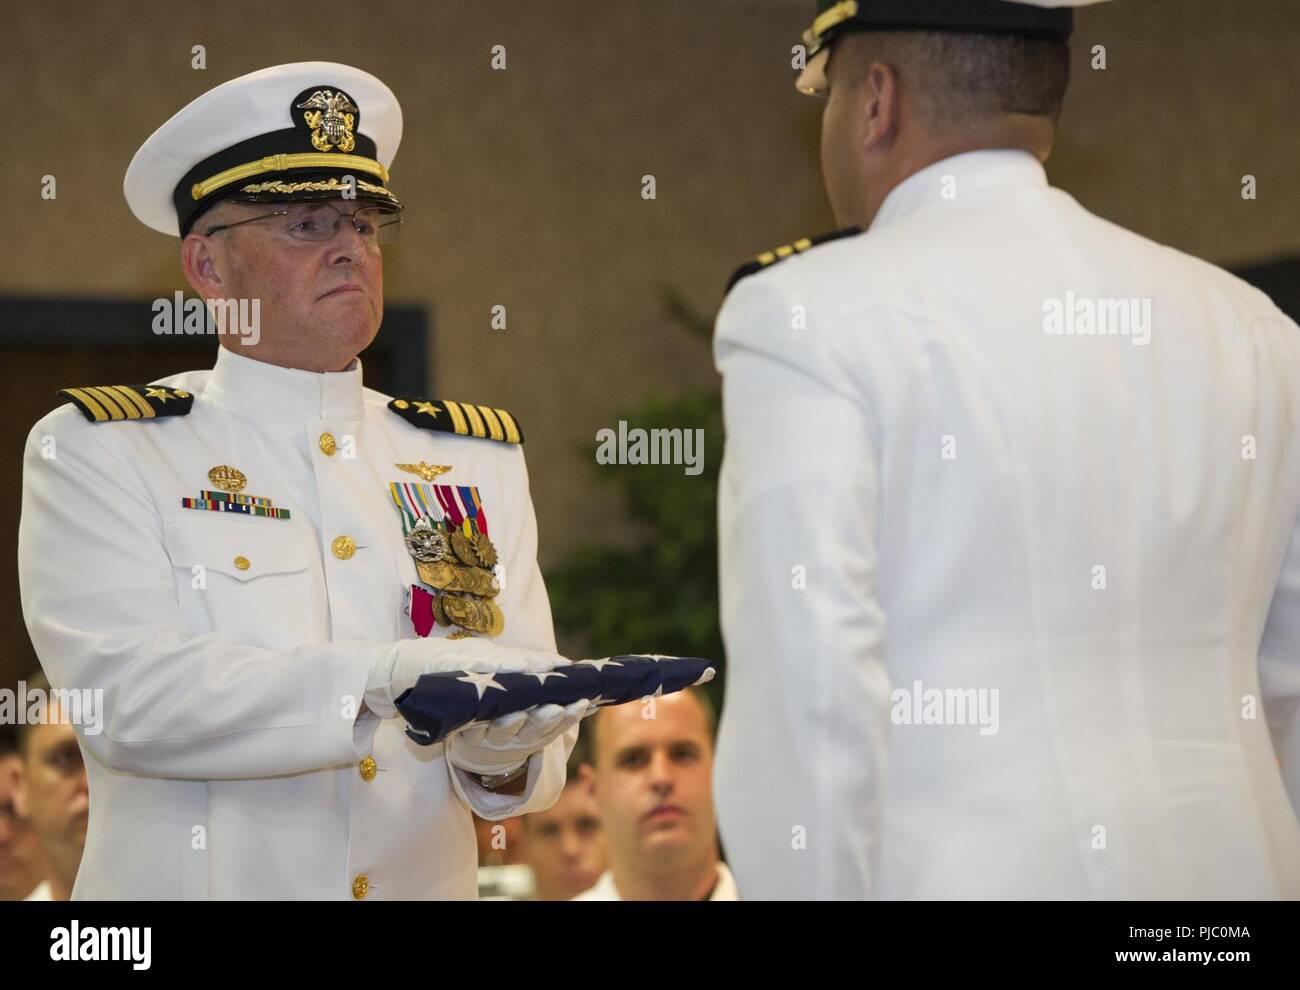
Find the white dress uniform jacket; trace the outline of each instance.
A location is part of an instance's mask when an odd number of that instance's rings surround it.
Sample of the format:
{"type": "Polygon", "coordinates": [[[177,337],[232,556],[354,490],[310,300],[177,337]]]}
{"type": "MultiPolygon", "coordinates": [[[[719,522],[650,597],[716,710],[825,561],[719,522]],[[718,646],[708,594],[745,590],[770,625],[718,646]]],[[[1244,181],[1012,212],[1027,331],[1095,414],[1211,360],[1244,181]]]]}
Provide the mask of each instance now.
{"type": "Polygon", "coordinates": [[[25,463],[19,561],[25,619],[42,664],[55,687],[103,690],[103,733],[78,732],[88,770],[91,814],[74,898],[475,898],[477,848],[469,808],[490,819],[545,808],[558,797],[576,728],[533,757],[524,796],[493,795],[448,766],[442,745],[419,747],[405,736],[401,719],[355,718],[374,662],[415,633],[405,612],[406,588],[419,582],[387,484],[421,479],[394,466],[428,461],[453,468],[435,482],[477,487],[504,570],[502,645],[555,650],[549,605],[536,560],[537,531],[521,447],[418,428],[385,407],[389,398],[362,386],[362,368],[324,374],[274,367],[222,348],[213,370],[176,375],[163,383],[196,396],[191,413],[173,418],[91,424],[70,404],[51,412],[31,430],[25,463]],[[181,508],[183,499],[213,488],[207,472],[218,464],[235,467],[248,479],[245,491],[291,511],[287,520],[181,508]],[[345,560],[331,551],[337,537],[352,536],[356,552],[345,560]],[[361,773],[365,756],[378,766],[361,773]]]}
{"type": "Polygon", "coordinates": [[[1100,220],[1048,182],[1033,156],[1010,150],[969,153],[931,164],[892,190],[867,233],[823,244],[738,282],[718,316],[715,358],[724,378],[727,444],[720,486],[721,602],[729,668],[715,777],[722,837],[743,898],[1267,898],[1300,897],[1300,613],[1300,331],[1263,294],[1224,271],[1100,220]],[[1084,300],[1100,301],[1109,334],[1088,334],[1084,300]],[[1126,333],[1112,300],[1138,300],[1126,333]]]}

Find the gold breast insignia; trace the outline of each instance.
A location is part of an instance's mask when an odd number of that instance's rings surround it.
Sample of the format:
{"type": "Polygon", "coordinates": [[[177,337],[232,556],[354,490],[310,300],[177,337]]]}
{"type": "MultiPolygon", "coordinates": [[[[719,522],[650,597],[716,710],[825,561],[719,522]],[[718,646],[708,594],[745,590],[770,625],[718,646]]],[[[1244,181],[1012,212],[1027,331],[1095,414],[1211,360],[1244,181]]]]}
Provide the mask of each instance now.
{"type": "Polygon", "coordinates": [[[434,465],[421,461],[417,464],[395,464],[395,468],[420,476],[425,482],[430,482],[440,475],[451,470],[453,466],[447,465],[434,465]]]}

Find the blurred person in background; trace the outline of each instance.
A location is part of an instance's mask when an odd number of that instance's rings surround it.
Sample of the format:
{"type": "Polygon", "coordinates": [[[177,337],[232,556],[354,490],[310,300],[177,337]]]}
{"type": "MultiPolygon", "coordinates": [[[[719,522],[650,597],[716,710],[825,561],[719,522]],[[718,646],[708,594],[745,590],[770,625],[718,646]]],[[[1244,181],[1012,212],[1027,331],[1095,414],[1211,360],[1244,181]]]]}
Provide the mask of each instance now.
{"type": "Polygon", "coordinates": [[[568,763],[566,785],[558,801],[548,810],[522,816],[522,861],[530,867],[534,876],[536,899],[550,901],[569,900],[593,887],[607,868],[609,856],[599,817],[599,810],[593,798],[589,782],[582,775],[589,766],[585,736],[581,734],[568,763]]]}
{"type": "MultiPolygon", "coordinates": [[[[15,801],[17,813],[27,819],[40,845],[48,871],[47,879],[26,899],[64,901],[70,898],[82,857],[89,817],[89,799],[86,769],[76,733],[65,712],[51,701],[43,723],[21,725],[19,734],[22,765],[15,801]]],[[[26,677],[27,691],[48,691],[50,686],[44,675],[39,672],[26,677]]]]}
{"type": "Polygon", "coordinates": [[[22,767],[19,734],[15,725],[0,725],[0,901],[15,901],[27,899],[43,886],[44,866],[38,840],[28,821],[18,814],[16,802],[17,791],[21,783],[22,767]]]}

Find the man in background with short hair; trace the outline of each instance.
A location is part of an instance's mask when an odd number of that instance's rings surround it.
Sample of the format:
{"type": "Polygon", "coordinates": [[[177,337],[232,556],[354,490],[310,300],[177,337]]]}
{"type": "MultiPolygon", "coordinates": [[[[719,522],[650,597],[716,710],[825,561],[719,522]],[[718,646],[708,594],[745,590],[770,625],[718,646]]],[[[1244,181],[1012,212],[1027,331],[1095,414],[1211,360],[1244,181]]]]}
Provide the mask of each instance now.
{"type": "Polygon", "coordinates": [[[22,763],[17,726],[0,724],[0,901],[16,901],[28,899],[41,888],[44,869],[39,842],[28,821],[18,813],[16,803],[17,791],[21,783],[22,763]]]}
{"type": "Polygon", "coordinates": [[[547,901],[568,901],[595,885],[608,865],[608,853],[597,806],[582,775],[589,763],[585,735],[581,735],[569,759],[565,786],[558,801],[548,809],[522,817],[521,858],[533,871],[536,899],[547,901]]]}
{"type": "Polygon", "coordinates": [[[600,710],[590,721],[592,764],[581,769],[583,779],[598,808],[609,851],[610,867],[591,888],[575,900],[737,900],[736,887],[729,869],[720,861],[712,791],[714,715],[705,695],[695,688],[600,710]]]}
{"type": "MultiPolygon", "coordinates": [[[[23,724],[20,731],[22,771],[15,798],[17,812],[27,819],[40,845],[48,870],[47,880],[27,899],[64,901],[70,899],[82,857],[89,818],[89,800],[86,768],[71,718],[76,712],[66,712],[52,696],[47,704],[45,721],[35,724],[23,724]]],[[[50,692],[50,685],[42,673],[36,672],[25,679],[28,692],[50,692]]]]}

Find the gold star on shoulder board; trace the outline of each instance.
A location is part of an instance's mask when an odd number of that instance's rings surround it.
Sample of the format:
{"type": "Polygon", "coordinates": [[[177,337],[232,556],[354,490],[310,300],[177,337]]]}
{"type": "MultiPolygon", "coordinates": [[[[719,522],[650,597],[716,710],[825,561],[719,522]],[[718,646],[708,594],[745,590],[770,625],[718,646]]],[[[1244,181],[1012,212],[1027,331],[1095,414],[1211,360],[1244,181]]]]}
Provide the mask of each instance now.
{"type": "Polygon", "coordinates": [[[146,392],[147,398],[156,398],[163,402],[177,397],[169,394],[165,388],[150,387],[146,392]]]}
{"type": "Polygon", "coordinates": [[[440,411],[434,403],[427,401],[419,401],[414,404],[418,413],[425,413],[432,417],[436,417],[440,411]]]}

